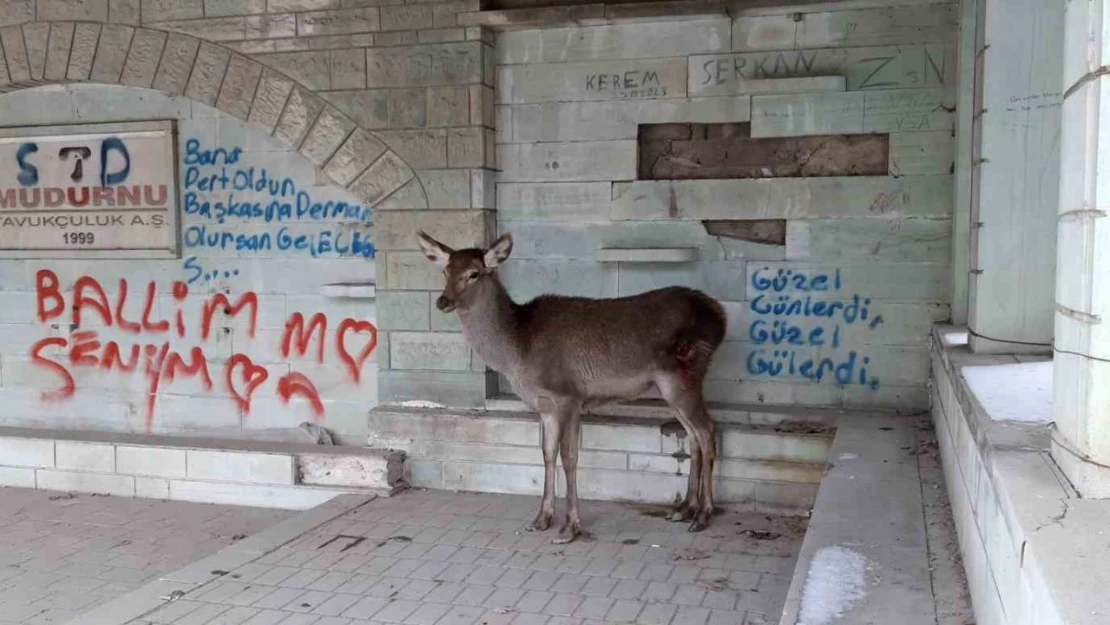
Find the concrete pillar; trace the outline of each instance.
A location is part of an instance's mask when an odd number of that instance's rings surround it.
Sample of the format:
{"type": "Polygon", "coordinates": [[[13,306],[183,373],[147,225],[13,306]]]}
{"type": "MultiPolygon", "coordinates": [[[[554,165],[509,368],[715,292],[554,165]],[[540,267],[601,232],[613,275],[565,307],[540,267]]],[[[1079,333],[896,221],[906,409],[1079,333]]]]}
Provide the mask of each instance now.
{"type": "Polygon", "coordinates": [[[1046,353],[1051,351],[1055,254],[1055,240],[1045,234],[1054,228],[1059,186],[1060,70],[1063,46],[1063,4],[1054,0],[979,0],[977,25],[977,65],[974,103],[968,323],[972,351],[1000,353],[1046,353]]]}
{"type": "Polygon", "coordinates": [[[1106,0],[1067,3],[1062,127],[1055,310],[1054,417],[1057,429],[1052,449],[1054,459],[1084,497],[1110,497],[1110,470],[1091,462],[1110,465],[1110,224],[1106,220],[1110,197],[1110,76],[1105,75],[1109,69],[1110,45],[1102,39],[1110,26],[1106,0]]]}
{"type": "Polygon", "coordinates": [[[406,187],[375,207],[377,306],[380,345],[379,398],[383,406],[411,403],[473,408],[484,406],[490,377],[460,331],[457,315],[441,313],[433,304],[445,285],[440,269],[428,262],[419,250],[415,232],[421,229],[454,249],[484,246],[490,242],[495,231],[494,148],[494,74],[492,33],[482,28],[467,28],[465,42],[409,45],[369,49],[372,84],[388,86],[390,123],[404,129],[421,123],[431,128],[380,131],[379,136],[405,158],[416,173],[406,187]]]}
{"type": "Polygon", "coordinates": [[[951,323],[958,325],[966,325],[968,321],[969,275],[969,260],[970,214],[972,202],[973,141],[975,137],[973,130],[976,118],[976,76],[978,7],[984,0],[960,0],[958,42],[956,125],[952,247],[951,314],[951,323]]]}

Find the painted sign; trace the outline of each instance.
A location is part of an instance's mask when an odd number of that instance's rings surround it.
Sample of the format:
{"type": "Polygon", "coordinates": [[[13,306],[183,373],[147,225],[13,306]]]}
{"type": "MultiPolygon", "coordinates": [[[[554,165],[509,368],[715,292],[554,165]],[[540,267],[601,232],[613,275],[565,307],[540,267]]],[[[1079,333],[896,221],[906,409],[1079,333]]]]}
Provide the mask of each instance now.
{"type": "Polygon", "coordinates": [[[171,121],[148,122],[80,125],[53,127],[0,128],[0,257],[41,258],[178,258],[177,193],[173,126],[171,121]]]}

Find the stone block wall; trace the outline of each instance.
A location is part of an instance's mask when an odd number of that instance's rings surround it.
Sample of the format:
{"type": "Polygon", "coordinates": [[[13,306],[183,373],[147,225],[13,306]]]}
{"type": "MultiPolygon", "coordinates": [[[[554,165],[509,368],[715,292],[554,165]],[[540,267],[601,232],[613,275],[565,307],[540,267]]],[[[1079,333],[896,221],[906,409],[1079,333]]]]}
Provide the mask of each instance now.
{"type": "MultiPolygon", "coordinates": [[[[955,68],[956,6],[947,2],[839,10],[832,4],[789,9],[739,9],[730,17],[710,11],[677,19],[507,30],[497,36],[497,228],[514,234],[513,256],[500,272],[518,302],[546,292],[597,297],[625,296],[676,283],[702,289],[725,302],[730,315],[729,335],[717,355],[706,386],[709,399],[726,402],[913,408],[927,407],[927,335],[932,324],[949,316],[955,68]],[[670,161],[658,162],[659,147],[643,142],[658,126],[693,132],[685,145],[674,144],[670,161]],[[747,237],[716,235],[778,227],[785,226],[784,244],[754,243],[747,237]],[[686,254],[614,256],[607,248],[661,248],[693,249],[695,261],[686,254]]],[[[497,391],[510,392],[503,379],[497,391]]]]}
{"type": "Polygon", "coordinates": [[[559,7],[554,14],[586,21],[512,30],[504,26],[542,17],[481,13],[476,0],[437,2],[292,0],[0,0],[0,124],[5,126],[158,119],[177,119],[183,250],[180,260],[0,260],[0,296],[9,297],[0,328],[4,420],[22,425],[252,435],[314,418],[357,441],[375,402],[478,407],[504,390],[463,340],[455,319],[432,308],[443,278],[418,252],[413,232],[422,227],[452,246],[484,245],[499,231],[513,231],[518,244],[502,276],[518,300],[544,292],[614,297],[677,282],[704,289],[727,303],[733,323],[708,385],[711,399],[734,402],[917,406],[925,404],[925,328],[947,315],[955,13],[947,1],[913,6],[740,10],[729,17],[715,7],[674,20],[663,5],[631,18],[637,8],[559,7]],[[113,298],[123,277],[141,316],[141,293],[151,279],[166,314],[174,314],[172,283],[182,280],[198,300],[183,311],[192,323],[222,293],[231,313],[216,316],[208,335],[182,337],[171,346],[186,356],[201,346],[213,381],[160,379],[152,412],[145,376],[74,370],[74,392],[51,404],[63,378],[31,357],[34,344],[49,336],[72,342],[83,329],[61,319],[46,324],[35,317],[38,271],[52,271],[69,297],[79,277],[89,275],[113,298]],[[784,139],[800,150],[819,136],[883,133],[888,151],[888,175],[801,177],[761,177],[704,179],[691,167],[678,179],[640,179],[639,133],[643,124],[742,124],[753,141],[784,139]],[[241,150],[233,169],[262,168],[325,202],[347,202],[350,213],[282,222],[217,216],[214,202],[231,202],[230,193],[197,187],[224,166],[188,161],[214,149],[241,150]],[[707,233],[703,220],[718,222],[715,232],[762,232],[763,223],[742,220],[773,220],[785,244],[768,245],[707,233]],[[317,312],[329,320],[323,358],[290,333],[313,330],[317,312]],[[286,381],[286,404],[278,384],[290,373],[304,373],[313,382],[325,413],[286,381]],[[680,247],[667,263],[609,248],[680,247]],[[247,362],[266,365],[269,376],[246,403],[241,384],[254,381],[247,362]],[[259,300],[255,331],[232,307],[249,293],[259,300]],[[343,320],[375,322],[346,328],[367,341],[339,348],[343,320]],[[375,281],[376,302],[333,295],[370,296],[346,283],[375,281]],[[781,297],[804,307],[801,315],[773,309],[781,297]],[[338,232],[361,243],[336,249],[338,232]]]}
{"type": "MultiPolygon", "coordinates": [[[[315,420],[345,442],[365,442],[367,412],[378,402],[378,381],[387,397],[420,383],[437,360],[418,350],[399,354],[397,370],[390,370],[390,331],[397,329],[399,350],[429,340],[446,350],[458,350],[461,335],[426,312],[396,314],[400,303],[420,300],[439,287],[415,260],[414,228],[451,229],[447,241],[481,243],[493,230],[493,74],[491,38],[480,26],[462,27],[459,15],[478,10],[477,0],[409,3],[295,0],[0,0],[0,126],[55,125],[159,119],[176,121],[181,258],[173,260],[124,259],[107,252],[92,260],[56,260],[32,257],[0,260],[1,344],[0,422],[17,425],[259,437],[315,420]],[[153,279],[152,312],[172,320],[177,309],[174,282],[185,283],[189,294],[181,309],[187,332],[181,336],[128,336],[118,318],[95,326],[87,309],[80,323],[69,314],[47,320],[36,318],[36,304],[55,282],[68,308],[82,275],[92,279],[114,306],[126,280],[130,295],[122,309],[126,319],[141,318],[148,283],[153,279]],[[192,376],[124,371],[100,356],[111,340],[126,357],[132,344],[165,348],[196,367],[192,376]],[[244,214],[235,207],[274,199],[309,205],[289,219],[244,214]],[[92,331],[99,344],[97,366],[70,360],[68,348],[92,331]],[[236,175],[268,180],[250,192],[234,188],[236,175]],[[382,321],[377,320],[375,295],[382,300],[382,321]]],[[[451,368],[465,360],[460,388],[483,387],[483,376],[466,351],[460,359],[444,359],[451,368]]]]}

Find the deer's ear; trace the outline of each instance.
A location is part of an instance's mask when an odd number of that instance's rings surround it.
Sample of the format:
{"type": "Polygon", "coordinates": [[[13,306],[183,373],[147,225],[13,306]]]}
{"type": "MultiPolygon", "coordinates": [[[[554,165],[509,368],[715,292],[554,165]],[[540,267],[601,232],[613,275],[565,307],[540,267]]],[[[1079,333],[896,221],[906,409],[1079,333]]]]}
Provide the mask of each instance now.
{"type": "Polygon", "coordinates": [[[440,267],[446,267],[451,254],[454,251],[432,238],[423,231],[418,231],[417,236],[419,245],[427,259],[440,267]]]}
{"type": "Polygon", "coordinates": [[[484,263],[486,267],[492,269],[505,261],[509,256],[511,252],[513,243],[512,238],[510,233],[505,233],[498,238],[486,251],[484,255],[484,263]]]}

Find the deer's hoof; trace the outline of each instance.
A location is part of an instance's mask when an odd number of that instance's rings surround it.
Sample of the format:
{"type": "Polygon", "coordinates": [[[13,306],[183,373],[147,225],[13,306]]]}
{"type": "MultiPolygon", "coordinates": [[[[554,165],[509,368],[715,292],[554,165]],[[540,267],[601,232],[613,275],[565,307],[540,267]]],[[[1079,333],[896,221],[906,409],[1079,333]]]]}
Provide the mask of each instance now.
{"type": "Polygon", "coordinates": [[[673,509],[668,518],[672,522],[682,522],[690,520],[696,516],[696,512],[693,507],[686,504],[680,506],[673,509]]]}
{"type": "Polygon", "coordinates": [[[542,514],[537,517],[525,527],[526,531],[532,532],[539,531],[546,531],[550,526],[552,518],[551,516],[542,514]]]}
{"type": "Polygon", "coordinates": [[[576,524],[567,524],[561,528],[557,537],[552,540],[552,544],[567,544],[574,541],[580,534],[579,526],[576,524]]]}
{"type": "Polygon", "coordinates": [[[694,520],[688,527],[688,532],[695,533],[700,532],[706,529],[707,525],[706,523],[700,520],[694,520]]]}

